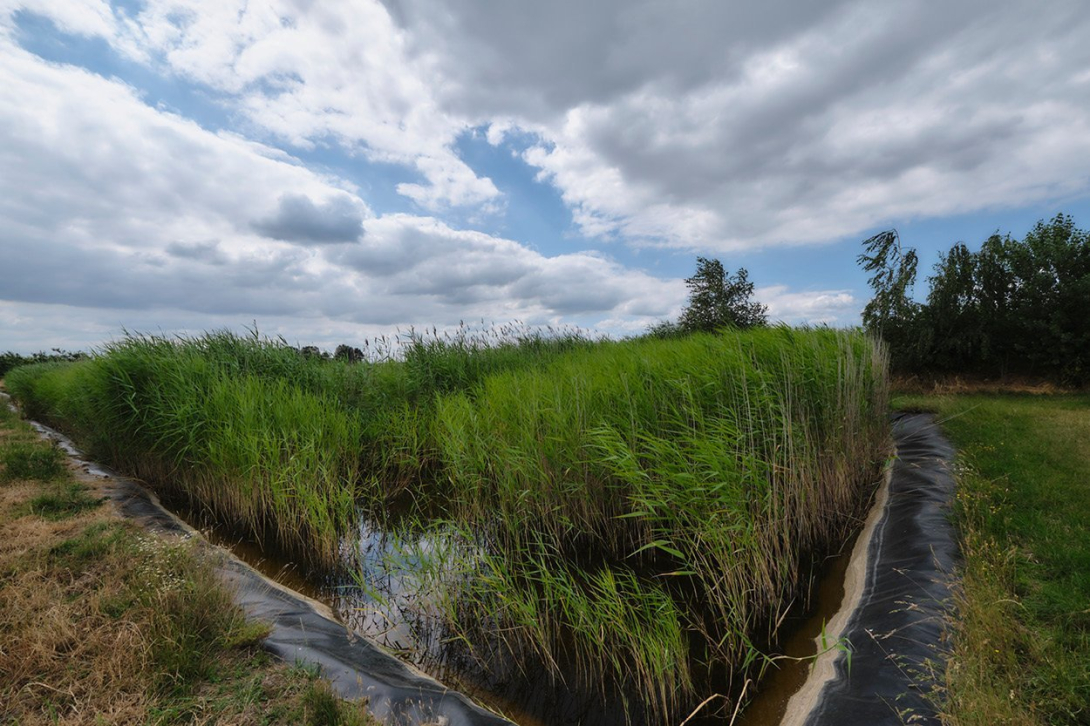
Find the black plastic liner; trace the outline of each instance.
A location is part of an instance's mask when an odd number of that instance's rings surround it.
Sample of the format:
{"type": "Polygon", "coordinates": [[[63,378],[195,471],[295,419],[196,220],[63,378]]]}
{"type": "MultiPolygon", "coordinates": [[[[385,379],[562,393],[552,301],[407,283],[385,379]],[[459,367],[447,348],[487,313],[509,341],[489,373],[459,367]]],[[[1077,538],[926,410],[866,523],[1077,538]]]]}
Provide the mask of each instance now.
{"type": "Polygon", "coordinates": [[[954,449],[941,433],[931,414],[902,414],[894,418],[894,436],[898,454],[891,476],[888,503],[870,544],[870,561],[860,604],[849,620],[844,633],[853,649],[850,669],[843,653],[835,661],[836,677],[825,685],[805,723],[809,726],[904,724],[940,724],[934,703],[927,696],[942,679],[944,622],[949,612],[954,569],[961,559],[951,515],[955,491],[953,472],[954,449]]]}
{"type": "MultiPolygon", "coordinates": [[[[375,717],[390,725],[511,726],[511,722],[485,709],[353,633],[334,620],[326,607],[272,582],[235,557],[217,548],[221,556],[216,566],[247,615],[271,625],[271,632],[262,645],[285,661],[318,665],[339,696],[349,699],[368,699],[368,708],[375,717]]],[[[68,453],[79,460],[87,478],[99,478],[98,484],[123,516],[149,531],[201,538],[200,534],[163,507],[155,496],[138,483],[86,460],[68,438],[45,426],[31,422],[42,433],[59,443],[68,453]]]]}

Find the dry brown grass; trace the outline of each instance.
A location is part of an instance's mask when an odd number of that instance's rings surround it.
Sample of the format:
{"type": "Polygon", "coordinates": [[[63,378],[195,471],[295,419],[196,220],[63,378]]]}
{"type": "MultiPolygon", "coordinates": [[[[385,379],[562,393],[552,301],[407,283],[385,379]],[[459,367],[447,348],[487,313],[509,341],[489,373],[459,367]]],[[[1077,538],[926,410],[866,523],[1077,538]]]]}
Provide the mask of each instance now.
{"type": "MultiPolygon", "coordinates": [[[[0,680],[0,723],[27,726],[39,724],[171,724],[359,724],[369,722],[361,705],[339,702],[316,674],[275,661],[255,644],[265,630],[246,621],[217,581],[210,563],[190,545],[141,533],[104,505],[54,522],[30,513],[30,501],[59,485],[15,480],[0,484],[0,680]]],[[[26,441],[34,438],[7,416],[0,418],[0,447],[13,440],[26,441]]]]}
{"type": "Polygon", "coordinates": [[[930,377],[906,376],[893,376],[892,386],[893,391],[898,394],[944,395],[1018,393],[1037,395],[1050,395],[1075,392],[1080,389],[1064,387],[1050,381],[1020,377],[1011,377],[992,379],[969,376],[955,375],[930,377]]]}
{"type": "Polygon", "coordinates": [[[0,632],[3,636],[0,654],[0,700],[6,717],[23,724],[46,723],[85,723],[87,714],[95,714],[113,723],[141,723],[147,707],[141,675],[146,664],[138,625],[111,620],[100,612],[101,599],[122,589],[123,570],[117,562],[101,561],[73,571],[50,561],[49,548],[73,538],[93,524],[107,524],[111,516],[102,510],[54,523],[25,513],[29,500],[40,491],[41,485],[19,481],[0,490],[0,517],[4,522],[6,535],[0,545],[0,632]]]}

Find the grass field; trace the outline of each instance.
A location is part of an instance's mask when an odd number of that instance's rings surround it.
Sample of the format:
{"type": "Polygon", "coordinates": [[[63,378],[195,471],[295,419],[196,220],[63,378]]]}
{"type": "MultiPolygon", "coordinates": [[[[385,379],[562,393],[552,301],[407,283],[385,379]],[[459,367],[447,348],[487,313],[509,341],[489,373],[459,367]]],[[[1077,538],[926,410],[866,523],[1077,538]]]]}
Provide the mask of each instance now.
{"type": "Polygon", "coordinates": [[[21,726],[44,724],[301,724],[329,726],[373,723],[361,706],[336,699],[315,671],[276,662],[254,644],[267,632],[263,625],[246,621],[216,577],[210,564],[186,544],[145,534],[120,520],[93,490],[73,477],[60,450],[42,441],[5,406],[0,406],[0,565],[0,722],[21,726]]]}
{"type": "Polygon", "coordinates": [[[945,708],[946,723],[972,726],[1090,723],[1090,395],[1033,395],[975,394],[935,396],[897,395],[893,405],[935,410],[959,451],[957,520],[962,533],[965,567],[945,708]]]}
{"type": "Polygon", "coordinates": [[[461,543],[400,560],[435,572],[433,600],[449,641],[464,644],[479,661],[511,660],[617,694],[638,694],[636,706],[667,721],[706,697],[697,674],[712,669],[742,679],[759,643],[772,642],[779,617],[802,590],[812,561],[840,545],[867,504],[889,446],[886,362],[882,351],[859,333],[773,328],[671,340],[589,341],[577,336],[505,332],[412,340],[400,358],[360,363],[322,360],[275,342],[216,333],[183,341],[136,336],[111,346],[87,361],[16,368],[5,381],[30,416],[44,418],[69,432],[94,455],[188,499],[246,536],[276,545],[320,567],[344,567],[345,537],[358,515],[382,523],[392,502],[414,528],[461,543]]]}

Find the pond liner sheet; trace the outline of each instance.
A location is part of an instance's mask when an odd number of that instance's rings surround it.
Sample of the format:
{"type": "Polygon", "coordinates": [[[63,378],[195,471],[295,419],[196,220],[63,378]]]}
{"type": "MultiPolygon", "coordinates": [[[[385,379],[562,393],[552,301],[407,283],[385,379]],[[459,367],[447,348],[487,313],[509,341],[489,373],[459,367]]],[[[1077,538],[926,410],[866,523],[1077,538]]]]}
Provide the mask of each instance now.
{"type": "Polygon", "coordinates": [[[929,696],[942,683],[944,624],[950,612],[955,568],[960,564],[960,552],[951,515],[955,492],[953,465],[955,452],[930,414],[898,414],[894,419],[893,432],[896,449],[886,503],[869,543],[866,574],[858,607],[849,615],[843,634],[852,646],[851,665],[842,651],[835,656],[832,677],[822,686],[804,719],[790,719],[811,726],[904,724],[940,724],[935,702],[929,696]]]}
{"type": "MultiPolygon", "coordinates": [[[[491,712],[393,656],[371,642],[348,631],[324,605],[277,584],[221,548],[214,548],[220,556],[216,567],[246,615],[269,624],[272,629],[262,646],[288,663],[316,664],[337,694],[346,699],[367,699],[369,712],[382,722],[399,726],[512,726],[511,722],[491,712]]],[[[197,539],[204,547],[213,548],[202,535],[161,505],[157,497],[139,483],[86,459],[66,436],[37,422],[30,422],[41,434],[55,441],[80,463],[85,478],[100,487],[122,515],[148,531],[197,539]]]]}

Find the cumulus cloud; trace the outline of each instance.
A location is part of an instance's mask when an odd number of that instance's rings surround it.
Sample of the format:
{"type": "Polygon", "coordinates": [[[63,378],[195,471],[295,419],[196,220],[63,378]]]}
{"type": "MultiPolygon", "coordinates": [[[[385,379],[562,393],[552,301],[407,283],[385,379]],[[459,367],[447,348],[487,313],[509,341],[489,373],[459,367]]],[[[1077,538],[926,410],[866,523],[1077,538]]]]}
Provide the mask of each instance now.
{"type": "Polygon", "coordinates": [[[280,198],[275,215],[255,222],[251,226],[261,235],[274,239],[303,243],[338,243],[358,241],[363,232],[363,217],[351,198],[346,196],[337,197],[323,204],[316,204],[305,195],[287,194],[280,198]]]}
{"type": "MultiPolygon", "coordinates": [[[[547,257],[517,242],[469,230],[455,230],[437,219],[407,215],[390,215],[367,221],[367,235],[361,244],[327,252],[329,260],[355,272],[369,285],[384,292],[395,306],[390,312],[417,323],[448,323],[460,318],[486,317],[515,318],[534,323],[551,323],[574,319],[598,320],[628,307],[649,318],[670,314],[684,294],[681,280],[661,280],[644,272],[628,269],[605,257],[589,253],[576,253],[547,257]]],[[[374,310],[359,314],[381,314],[374,310]]]]}
{"type": "Polygon", "coordinates": [[[168,244],[165,250],[167,254],[177,258],[195,260],[217,266],[227,264],[229,259],[222,251],[217,240],[208,242],[196,242],[188,243],[176,242],[168,244]]]}
{"type": "MultiPolygon", "coordinates": [[[[670,4],[651,0],[483,5],[469,0],[368,0],[339,4],[276,0],[148,0],[138,5],[52,0],[0,4],[0,267],[0,296],[22,316],[66,306],[138,317],[153,308],[171,320],[269,316],[293,320],[291,329],[340,330],[414,324],[450,324],[463,317],[585,323],[615,332],[637,332],[656,319],[675,317],[686,299],[682,280],[656,277],[594,250],[547,254],[518,241],[459,226],[504,208],[497,184],[459,155],[459,140],[480,129],[491,144],[509,143],[538,179],[555,187],[581,233],[634,246],[663,245],[713,253],[831,240],[894,219],[920,219],[1090,193],[1090,19],[1078,0],[1057,0],[1038,13],[1013,0],[934,6],[921,0],[735,4],[706,0],[670,4]],[[190,84],[222,109],[230,131],[216,132],[147,102],[141,90],[76,66],[47,62],[24,49],[17,19],[27,13],[50,18],[60,33],[98,38],[149,73],[190,84]],[[304,159],[327,155],[395,165],[405,172],[395,190],[417,204],[412,215],[368,208],[354,182],[304,159]]],[[[775,320],[847,323],[857,320],[859,302],[851,289],[796,291],[772,283],[757,291],[775,320]]]]}
{"type": "Polygon", "coordinates": [[[40,0],[31,9],[50,15],[65,30],[99,35],[134,58],[154,59],[169,71],[221,92],[255,127],[302,148],[334,142],[348,153],[412,169],[421,180],[401,182],[396,189],[430,211],[459,207],[501,208],[497,186],[458,157],[455,140],[468,129],[487,127],[486,138],[497,143],[514,129],[539,138],[523,158],[558,189],[582,233],[638,244],[721,251],[831,240],[892,219],[931,217],[1046,200],[1090,192],[1090,111],[1087,106],[1090,20],[1079,0],[1057,0],[1038,13],[1017,0],[963,2],[937,7],[922,0],[878,4],[857,0],[800,3],[783,0],[744,5],[701,0],[677,4],[650,0],[487,5],[469,0],[362,0],[349,4],[225,0],[150,0],[131,15],[97,1],[76,9],[72,4],[40,0]]]}
{"type": "Polygon", "coordinates": [[[941,6],[912,0],[881,4],[861,2],[726,4],[712,0],[683,3],[602,1],[590,4],[569,1],[496,9],[466,0],[387,0],[416,54],[442,57],[448,78],[441,96],[446,107],[498,119],[493,142],[513,127],[531,131],[541,139],[524,157],[560,190],[582,231],[634,242],[719,251],[833,239],[892,219],[942,216],[1090,192],[1090,109],[1087,105],[1090,19],[1078,0],[1054,2],[1042,13],[1019,2],[966,2],[941,6]]]}
{"type": "Polygon", "coordinates": [[[773,321],[781,321],[791,324],[807,323],[814,324],[844,325],[858,318],[862,304],[850,290],[792,291],[782,285],[776,285],[755,289],[754,297],[767,306],[769,319],[773,321]]]}
{"type": "Polygon", "coordinates": [[[197,320],[291,319],[296,328],[353,325],[362,330],[413,324],[451,324],[462,318],[520,319],[531,322],[597,321],[626,310],[645,316],[661,315],[678,305],[678,281],[662,280],[589,252],[546,256],[518,242],[470,230],[457,230],[439,219],[405,214],[373,216],[344,180],[315,173],[283,153],[230,134],[209,132],[188,119],[148,106],[131,87],[72,66],[49,63],[8,44],[0,74],[0,161],[9,172],[0,177],[0,214],[6,229],[0,249],[0,298],[24,310],[52,311],[57,306],[100,311],[106,320],[150,320],[155,309],[171,320],[187,310],[197,320]]]}
{"type": "Polygon", "coordinates": [[[237,0],[156,0],[145,5],[133,19],[140,31],[136,41],[146,52],[162,59],[171,71],[234,97],[238,110],[252,122],[290,143],[306,149],[333,139],[348,151],[376,161],[405,165],[416,171],[424,181],[402,183],[397,191],[429,209],[487,204],[500,194],[491,180],[477,175],[452,149],[464,122],[442,110],[435,97],[435,70],[427,57],[410,58],[405,51],[406,37],[378,2],[302,3],[291,0],[273,0],[258,4],[237,0]]]}
{"type": "Polygon", "coordinates": [[[133,88],[74,67],[51,64],[5,43],[0,71],[0,163],[8,171],[0,177],[0,213],[5,231],[0,250],[0,265],[5,271],[0,296],[13,300],[107,307],[176,307],[207,311],[268,314],[318,309],[311,298],[317,290],[336,287],[336,281],[322,280],[323,264],[315,254],[288,244],[267,241],[252,233],[245,220],[260,217],[286,195],[301,193],[319,199],[350,196],[351,185],[319,175],[235,135],[210,133],[191,121],[147,106],[133,88]]]}

